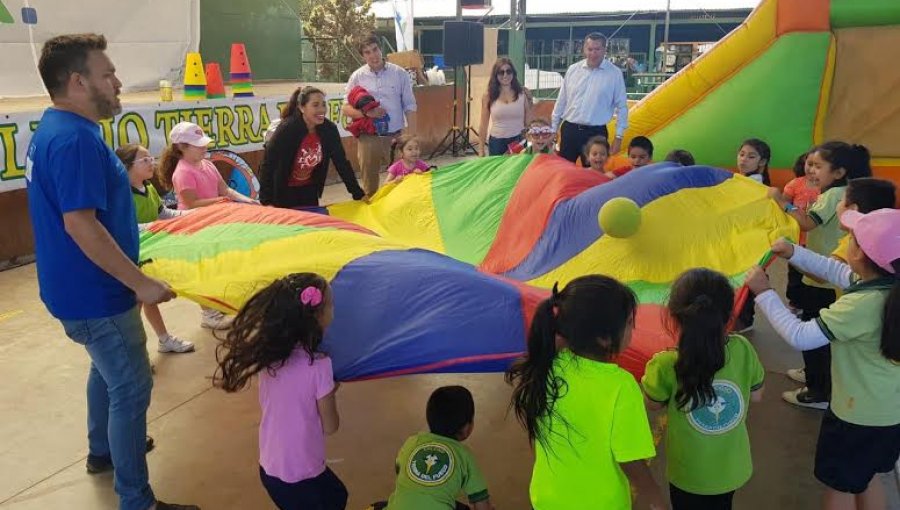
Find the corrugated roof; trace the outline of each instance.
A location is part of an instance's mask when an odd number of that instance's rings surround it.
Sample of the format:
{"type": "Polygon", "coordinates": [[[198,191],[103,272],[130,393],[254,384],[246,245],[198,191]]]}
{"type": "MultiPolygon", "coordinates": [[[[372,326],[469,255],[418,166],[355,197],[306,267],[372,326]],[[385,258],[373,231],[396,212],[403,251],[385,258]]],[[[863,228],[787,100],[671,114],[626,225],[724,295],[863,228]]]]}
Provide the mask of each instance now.
{"type": "MultiPolygon", "coordinates": [[[[668,0],[527,0],[527,14],[536,16],[570,14],[575,15],[665,11],[668,0]]],[[[671,0],[671,10],[678,11],[716,10],[737,9],[751,9],[757,6],[760,0],[671,0]]],[[[414,17],[419,19],[430,18],[451,18],[456,16],[456,0],[412,0],[414,17]]],[[[393,18],[393,0],[375,0],[372,9],[378,18],[393,18]]],[[[493,9],[490,13],[491,16],[508,16],[510,11],[510,0],[492,0],[493,9]]],[[[480,17],[485,14],[486,10],[464,11],[464,17],[480,17]]]]}

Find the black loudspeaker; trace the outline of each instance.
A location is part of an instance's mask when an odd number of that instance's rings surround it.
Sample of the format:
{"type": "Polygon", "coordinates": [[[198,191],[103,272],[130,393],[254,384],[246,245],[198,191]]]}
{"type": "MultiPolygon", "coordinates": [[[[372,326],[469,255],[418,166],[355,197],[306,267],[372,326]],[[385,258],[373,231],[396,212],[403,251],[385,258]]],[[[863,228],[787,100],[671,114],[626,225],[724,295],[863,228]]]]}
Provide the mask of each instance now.
{"type": "Polygon", "coordinates": [[[484,44],[484,27],[482,23],[467,21],[445,21],[443,25],[443,37],[444,59],[445,65],[449,67],[483,64],[484,44]]]}

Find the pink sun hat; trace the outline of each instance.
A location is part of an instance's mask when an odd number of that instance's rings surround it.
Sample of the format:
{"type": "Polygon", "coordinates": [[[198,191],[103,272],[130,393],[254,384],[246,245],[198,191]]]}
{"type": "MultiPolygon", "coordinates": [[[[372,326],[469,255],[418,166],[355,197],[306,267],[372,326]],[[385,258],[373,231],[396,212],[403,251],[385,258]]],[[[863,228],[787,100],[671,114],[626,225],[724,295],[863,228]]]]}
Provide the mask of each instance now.
{"type": "Polygon", "coordinates": [[[210,137],[206,136],[201,128],[196,124],[188,122],[179,122],[170,130],[169,138],[171,143],[184,143],[198,147],[206,147],[212,140],[210,137]]]}
{"type": "Polygon", "coordinates": [[[900,210],[894,209],[880,209],[867,214],[863,214],[853,210],[845,211],[841,217],[841,223],[847,228],[852,231],[860,248],[878,266],[892,274],[896,274],[893,264],[900,256],[900,210]]]}

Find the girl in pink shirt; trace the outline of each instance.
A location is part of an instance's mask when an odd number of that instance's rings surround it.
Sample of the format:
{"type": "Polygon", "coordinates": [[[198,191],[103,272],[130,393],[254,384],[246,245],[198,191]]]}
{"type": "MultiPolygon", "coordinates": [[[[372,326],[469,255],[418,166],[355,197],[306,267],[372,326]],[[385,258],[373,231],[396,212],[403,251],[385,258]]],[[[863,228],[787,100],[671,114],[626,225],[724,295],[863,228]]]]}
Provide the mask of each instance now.
{"type": "Polygon", "coordinates": [[[325,464],[325,436],[337,431],[339,424],[335,395],[339,385],[333,379],[331,359],[319,350],[325,331],[333,319],[333,299],[331,289],[323,277],[312,273],[297,273],[277,280],[251,298],[236,316],[232,329],[217,350],[218,367],[213,383],[231,393],[245,387],[253,375],[259,374],[259,399],[262,411],[259,433],[260,459],[260,477],[271,498],[280,509],[297,509],[344,510],[348,496],[345,486],[325,464]]]}
{"type": "Polygon", "coordinates": [[[163,185],[174,190],[178,200],[178,208],[182,210],[195,208],[213,204],[225,199],[237,202],[258,204],[258,202],[228,187],[213,163],[205,158],[208,144],[213,140],[205,135],[201,128],[195,124],[187,122],[180,122],[173,127],[169,135],[170,144],[164,151],[161,158],[159,173],[163,185]]]}
{"type": "Polygon", "coordinates": [[[387,181],[399,180],[409,174],[414,173],[418,174],[426,172],[432,168],[424,161],[420,159],[420,150],[419,143],[416,137],[412,135],[403,135],[397,140],[395,149],[399,154],[401,158],[391,165],[388,170],[389,175],[387,181]]]}
{"type": "MultiPolygon", "coordinates": [[[[260,203],[232,189],[226,184],[213,163],[205,158],[208,146],[212,141],[198,125],[188,122],[180,122],[173,127],[169,135],[170,144],[163,152],[159,168],[159,177],[164,187],[175,190],[179,210],[194,209],[227,200],[244,203],[255,204],[260,203]]],[[[201,326],[213,330],[223,330],[230,327],[231,322],[221,311],[202,307],[201,326]]]]}

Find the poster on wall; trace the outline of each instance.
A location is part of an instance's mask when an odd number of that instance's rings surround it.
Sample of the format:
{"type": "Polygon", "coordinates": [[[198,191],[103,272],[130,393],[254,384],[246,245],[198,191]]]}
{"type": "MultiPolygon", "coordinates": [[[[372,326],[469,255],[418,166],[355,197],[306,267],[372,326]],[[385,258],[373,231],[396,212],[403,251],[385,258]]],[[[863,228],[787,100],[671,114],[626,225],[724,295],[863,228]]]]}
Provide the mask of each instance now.
{"type": "MultiPolygon", "coordinates": [[[[209,150],[227,150],[238,154],[261,150],[263,146],[263,136],[271,121],[280,117],[281,108],[289,101],[287,96],[270,98],[246,98],[129,105],[124,103],[122,112],[114,118],[101,121],[99,128],[105,140],[113,149],[129,143],[138,143],[148,148],[151,154],[159,155],[168,143],[168,133],[177,122],[188,121],[198,124],[213,140],[209,150]]],[[[0,116],[0,193],[25,188],[26,154],[33,132],[39,124],[43,111],[31,111],[0,116]]],[[[351,136],[343,128],[341,108],[345,98],[341,95],[330,95],[326,97],[328,118],[337,124],[343,137],[351,136]]]]}

